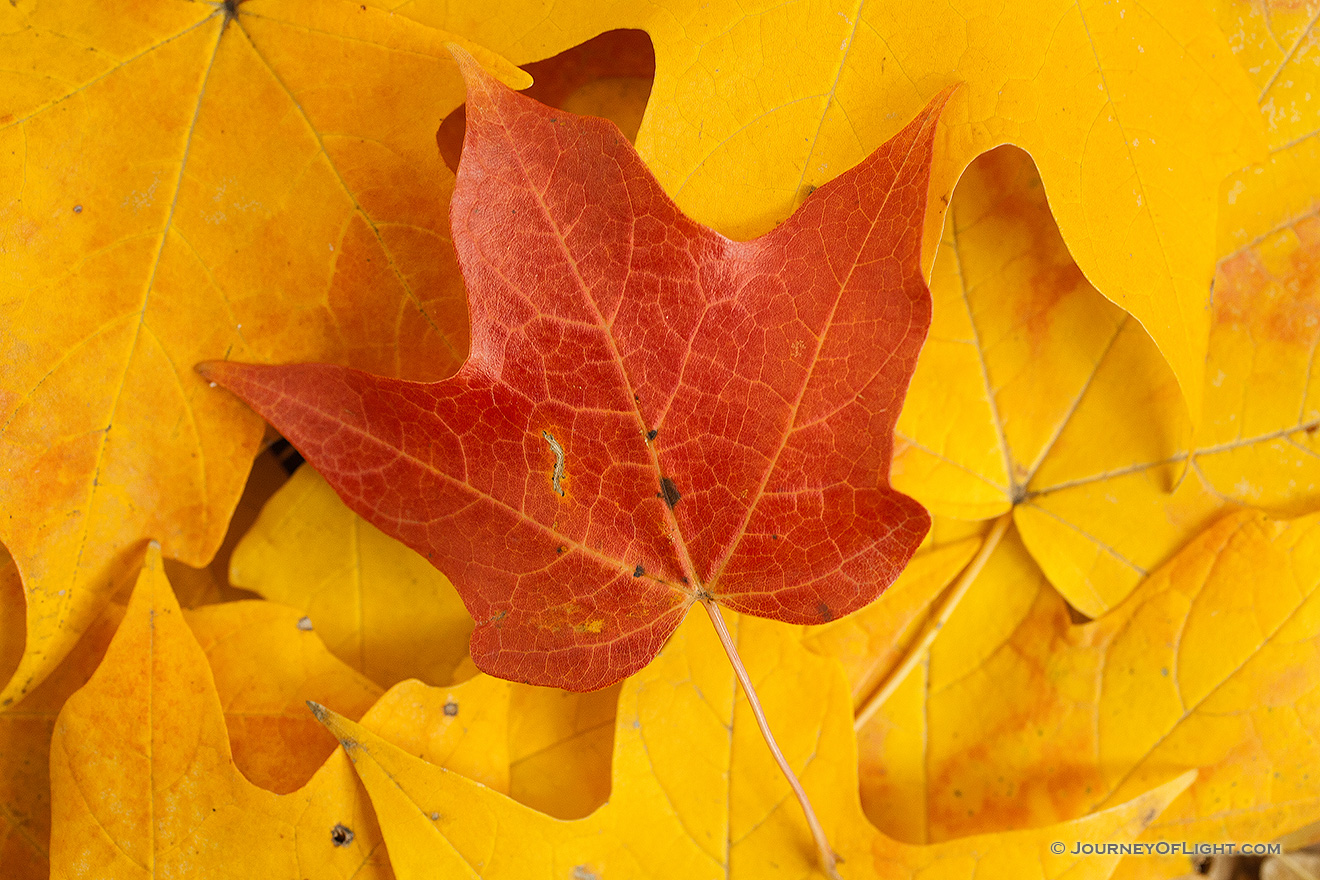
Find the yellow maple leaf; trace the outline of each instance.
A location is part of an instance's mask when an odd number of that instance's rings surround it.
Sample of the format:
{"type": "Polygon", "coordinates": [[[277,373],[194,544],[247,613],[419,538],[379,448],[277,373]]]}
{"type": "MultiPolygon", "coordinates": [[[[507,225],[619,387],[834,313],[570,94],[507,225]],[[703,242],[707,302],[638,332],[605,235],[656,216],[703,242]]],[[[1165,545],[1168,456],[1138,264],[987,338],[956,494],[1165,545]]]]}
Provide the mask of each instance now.
{"type": "Polygon", "coordinates": [[[893,482],[937,513],[974,519],[1011,511],[1023,539],[1054,585],[1084,614],[1097,617],[1123,599],[1139,581],[1223,511],[1242,504],[1294,515],[1320,499],[1320,461],[1313,452],[1320,405],[1309,379],[1320,329],[1309,315],[1319,297],[1320,217],[1306,217],[1223,261],[1216,278],[1202,422],[1195,434],[1178,404],[1178,385],[1141,327],[1096,294],[1076,269],[1056,231],[1029,157],[1006,148],[973,162],[955,195],[933,278],[935,321],[900,419],[893,482]]]}
{"type": "MultiPolygon", "coordinates": [[[[381,372],[435,377],[453,369],[465,354],[467,323],[444,210],[453,181],[434,150],[434,127],[463,97],[462,85],[444,43],[458,38],[357,3],[255,0],[238,4],[154,0],[112,13],[75,2],[4,4],[0,11],[0,42],[6,60],[0,109],[0,467],[0,506],[8,510],[0,534],[23,575],[28,608],[25,656],[0,698],[8,706],[50,672],[108,599],[107,583],[128,571],[145,538],[160,540],[166,556],[204,565],[218,545],[260,436],[260,421],[226,395],[209,394],[191,365],[206,358],[348,361],[381,372]]],[[[478,46],[466,45],[508,82],[524,86],[527,76],[478,46]]]]}
{"type": "MultiPolygon", "coordinates": [[[[1320,818],[1320,794],[1315,768],[1320,765],[1320,694],[1312,674],[1320,659],[1320,514],[1285,523],[1245,510],[1224,518],[1207,530],[1103,619],[1078,626],[1016,537],[1008,536],[928,652],[859,734],[863,800],[869,816],[884,830],[912,842],[941,841],[1002,827],[1054,823],[1119,803],[1172,773],[1197,768],[1199,777],[1140,837],[1145,841],[1265,842],[1320,818]]],[[[1162,864],[1134,858],[1133,876],[1168,876],[1189,869],[1186,857],[1172,856],[1162,864]]]]}
{"type": "MultiPolygon", "coordinates": [[[[480,674],[465,682],[447,687],[432,687],[415,680],[401,682],[386,693],[364,715],[360,723],[366,728],[389,739],[412,754],[460,774],[495,791],[507,792],[509,787],[508,723],[511,683],[480,674]]],[[[302,705],[303,713],[310,718],[306,705],[302,705]]]]}
{"type": "MultiPolygon", "coordinates": [[[[263,602],[237,602],[181,613],[163,572],[159,548],[152,544],[118,631],[109,639],[119,614],[105,617],[99,629],[104,658],[85,686],[68,698],[60,712],[51,741],[51,876],[117,877],[178,875],[216,877],[392,877],[373,815],[343,755],[303,703],[313,695],[351,712],[367,708],[361,723],[404,744],[416,753],[499,789],[507,784],[507,752],[490,746],[507,736],[507,683],[483,676],[447,691],[406,682],[384,694],[330,656],[294,610],[263,602]],[[244,758],[231,758],[230,733],[244,758]],[[254,781],[289,789],[279,795],[254,781]]],[[[99,659],[95,651],[75,665],[66,664],[33,696],[32,701],[99,659]]],[[[6,785],[32,781],[31,773],[6,774],[6,785]]],[[[0,713],[0,737],[18,729],[0,713]]],[[[41,876],[35,869],[14,876],[41,876]]]]}
{"type": "Polygon", "coordinates": [[[869,695],[897,670],[904,658],[917,648],[924,628],[929,625],[931,608],[936,599],[972,559],[981,542],[975,538],[935,546],[915,556],[899,577],[870,608],[874,610],[864,614],[852,614],[822,626],[803,628],[803,644],[815,652],[838,659],[843,663],[851,683],[854,705],[869,695]]]}
{"type": "MultiPolygon", "coordinates": [[[[782,219],[816,186],[861,160],[944,87],[964,81],[942,118],[943,148],[934,166],[931,194],[947,196],[971,158],[1002,143],[1016,143],[1036,157],[1063,233],[1088,279],[1143,323],[1172,367],[1194,419],[1199,413],[1207,327],[1205,306],[1213,270],[1218,187],[1223,177],[1263,155],[1262,124],[1247,80],[1209,11],[1174,0],[1139,5],[1043,0],[949,4],[945,2],[793,4],[751,9],[739,2],[625,4],[506,2],[493,11],[483,4],[406,0],[387,4],[407,16],[466,34],[519,63],[551,55],[609,28],[641,28],[652,36],[657,58],[652,100],[638,135],[638,148],[663,185],[689,216],[731,235],[750,238],[782,219]]],[[[933,254],[942,219],[937,196],[927,222],[927,254],[933,254]]]]}
{"type": "MultiPolygon", "coordinates": [[[[566,822],[551,818],[421,760],[325,708],[319,714],[344,745],[371,796],[399,880],[432,876],[533,877],[727,876],[740,877],[809,876],[818,870],[814,848],[799,809],[766,749],[717,640],[703,620],[683,624],[656,661],[624,684],[615,735],[614,790],[609,802],[587,818],[566,822]]],[[[1118,857],[1083,858],[1051,854],[1049,845],[1063,839],[1128,840],[1140,832],[1191,780],[1190,774],[1168,781],[1129,802],[1067,825],[977,837],[932,847],[908,847],[878,835],[863,817],[857,799],[851,696],[839,666],[800,648],[793,627],[741,616],[731,626],[785,752],[814,801],[847,876],[971,877],[979,871],[1003,877],[1108,877],[1118,857]]]]}
{"type": "Polygon", "coordinates": [[[56,723],[50,751],[51,813],[50,877],[140,878],[167,875],[301,880],[313,866],[322,877],[390,877],[373,813],[362,797],[341,752],[335,752],[304,787],[280,796],[248,782],[233,764],[221,705],[205,656],[185,623],[161,567],[160,548],[152,544],[123,620],[89,683],[67,699],[56,723]]]}
{"type": "Polygon", "coordinates": [[[230,561],[230,582],[271,600],[302,609],[334,655],[384,687],[412,676],[432,684],[448,683],[465,655],[473,623],[449,580],[423,557],[386,535],[347,508],[325,481],[311,467],[301,467],[272,497],[236,547],[230,561]]]}

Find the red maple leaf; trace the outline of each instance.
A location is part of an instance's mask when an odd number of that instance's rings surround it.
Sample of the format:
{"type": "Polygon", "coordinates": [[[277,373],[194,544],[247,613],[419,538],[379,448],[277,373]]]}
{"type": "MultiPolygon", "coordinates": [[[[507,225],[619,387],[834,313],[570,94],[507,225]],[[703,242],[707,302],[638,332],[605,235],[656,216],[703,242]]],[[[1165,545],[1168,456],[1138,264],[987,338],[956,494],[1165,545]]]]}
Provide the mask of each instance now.
{"type": "Polygon", "coordinates": [[[869,603],[895,579],[929,528],[925,509],[887,485],[893,430],[929,322],[932,304],[918,264],[935,121],[946,94],[862,163],[819,189],[781,226],[754,241],[734,242],[682,215],[613,123],[559,112],[509,90],[463,59],[468,86],[467,133],[450,213],[454,242],[471,299],[471,355],[456,376],[425,385],[328,365],[259,366],[212,361],[199,369],[247,401],[294,444],[357,513],[421,553],[450,577],[477,623],[470,650],[477,667],[500,677],[579,690],[609,685],[648,664],[697,600],[797,624],[826,622],[869,603]]]}

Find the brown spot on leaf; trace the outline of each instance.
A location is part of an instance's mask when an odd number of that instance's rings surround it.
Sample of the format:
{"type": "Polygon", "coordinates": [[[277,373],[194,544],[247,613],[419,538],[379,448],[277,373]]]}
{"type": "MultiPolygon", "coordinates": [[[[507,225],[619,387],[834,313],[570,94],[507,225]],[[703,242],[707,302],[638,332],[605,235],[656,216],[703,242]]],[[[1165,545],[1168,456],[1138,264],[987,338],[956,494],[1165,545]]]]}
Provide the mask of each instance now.
{"type": "Polygon", "coordinates": [[[670,509],[674,509],[682,497],[672,480],[667,477],[662,477],[661,482],[661,496],[670,509]]]}
{"type": "Polygon", "coordinates": [[[332,829],[331,834],[331,839],[334,846],[341,847],[351,844],[355,836],[353,831],[349,828],[341,823],[337,823],[332,829]]]}

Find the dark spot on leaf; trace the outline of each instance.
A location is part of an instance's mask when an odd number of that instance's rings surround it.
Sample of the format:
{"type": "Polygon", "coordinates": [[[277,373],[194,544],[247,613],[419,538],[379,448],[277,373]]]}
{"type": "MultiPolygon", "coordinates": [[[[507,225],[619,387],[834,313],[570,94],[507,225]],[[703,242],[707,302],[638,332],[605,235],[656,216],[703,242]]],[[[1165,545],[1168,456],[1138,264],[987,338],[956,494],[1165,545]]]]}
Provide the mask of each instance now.
{"type": "Polygon", "coordinates": [[[558,546],[556,550],[557,554],[561,554],[565,552],[565,547],[561,545],[562,546],[558,546]]]}
{"type": "Polygon", "coordinates": [[[682,584],[687,585],[690,583],[686,576],[680,576],[679,579],[682,584]]]}
{"type": "Polygon", "coordinates": [[[662,477],[661,482],[661,491],[664,501],[672,511],[680,500],[681,496],[673,481],[666,477],[662,477]]]}
{"type": "Polygon", "coordinates": [[[1306,426],[1305,431],[1308,434],[1314,434],[1320,426],[1317,422],[1306,426]]]}
{"type": "Polygon", "coordinates": [[[817,608],[817,610],[823,622],[831,622],[834,618],[834,614],[825,602],[819,602],[817,608]]]}
{"type": "Polygon", "coordinates": [[[440,814],[437,812],[431,812],[430,817],[432,821],[438,821],[440,818],[440,814]]]}
{"type": "Polygon", "coordinates": [[[658,431],[656,429],[652,429],[647,432],[646,437],[648,442],[653,441],[656,437],[658,435],[658,431]]]}
{"type": "Polygon", "coordinates": [[[443,710],[444,714],[449,717],[455,717],[458,713],[459,707],[457,703],[451,700],[444,703],[443,710]]]}
{"type": "Polygon", "coordinates": [[[642,577],[645,573],[644,565],[638,564],[635,568],[633,573],[633,577],[638,578],[642,577]]]}
{"type": "Polygon", "coordinates": [[[777,534],[772,534],[771,537],[772,540],[779,540],[779,535],[777,534]]]}
{"type": "Polygon", "coordinates": [[[331,839],[334,846],[339,847],[350,845],[354,838],[354,832],[349,828],[341,823],[337,823],[333,828],[331,834],[331,839]]]}
{"type": "Polygon", "coordinates": [[[79,214],[83,212],[83,206],[80,204],[76,204],[73,209],[74,213],[79,214]]]}
{"type": "Polygon", "coordinates": [[[296,625],[299,630],[304,631],[312,631],[314,627],[310,617],[304,616],[298,620],[296,625]]]}

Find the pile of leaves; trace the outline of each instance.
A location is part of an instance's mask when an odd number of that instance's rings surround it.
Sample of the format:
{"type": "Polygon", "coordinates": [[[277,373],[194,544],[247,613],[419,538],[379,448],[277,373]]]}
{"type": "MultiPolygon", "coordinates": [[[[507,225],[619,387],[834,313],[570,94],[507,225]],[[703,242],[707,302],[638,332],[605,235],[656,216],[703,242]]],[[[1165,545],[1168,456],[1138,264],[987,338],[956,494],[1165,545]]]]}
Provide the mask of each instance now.
{"type": "MultiPolygon", "coordinates": [[[[1320,830],[1320,386],[1320,2],[927,4],[820,7],[670,0],[650,4],[406,2],[144,0],[112,13],[66,1],[20,0],[0,10],[0,588],[0,864],[6,877],[804,877],[819,869],[802,813],[767,750],[714,631],[673,590],[692,571],[730,608],[729,627],[784,752],[815,804],[844,876],[1167,878],[1194,870],[1187,855],[1076,854],[1074,843],[1314,841],[1320,830]],[[799,317],[800,335],[730,313],[704,323],[643,301],[618,306],[664,336],[626,341],[638,392],[670,383],[662,348],[704,377],[679,420],[637,392],[638,453],[687,470],[645,471],[647,520],[623,507],[634,467],[595,419],[599,451],[558,411],[530,416],[513,437],[480,425],[509,406],[478,407],[466,448],[492,451],[479,476],[491,497],[510,497],[511,460],[541,476],[533,512],[582,539],[545,564],[506,533],[501,554],[478,516],[458,530],[473,555],[427,532],[444,498],[409,468],[411,418],[331,394],[333,430],[393,431],[403,455],[373,462],[367,442],[279,424],[336,488],[220,382],[275,410],[210,362],[323,365],[405,396],[540,358],[574,380],[550,394],[601,411],[589,348],[542,332],[513,359],[518,325],[483,322],[474,260],[521,291],[561,283],[552,261],[491,256],[531,227],[518,198],[454,190],[484,122],[450,50],[457,43],[492,94],[507,84],[556,107],[503,155],[537,157],[541,197],[602,238],[601,192],[633,200],[632,247],[716,251],[753,266],[773,244],[794,271],[738,276],[744,289],[799,317]],[[489,572],[528,576],[570,570],[556,625],[498,642],[508,610],[491,604],[474,624],[467,582],[489,572]],[[803,442],[770,433],[781,366],[803,356],[840,398],[802,396],[803,442]],[[840,274],[846,257],[910,299],[831,305],[827,346],[813,280],[840,274]],[[788,448],[783,471],[747,487],[723,442],[757,455],[788,448]],[[573,692],[524,682],[586,644],[562,669],[589,669],[573,692]],[[668,528],[681,531],[715,568],[670,565],[668,528]],[[621,566],[598,602],[574,578],[604,558],[621,566]],[[578,130],[591,131],[623,183],[592,173],[578,130]],[[804,596],[774,575],[816,567],[826,592],[804,596]],[[882,200],[856,176],[883,163],[896,170],[882,200]],[[843,493],[811,484],[824,459],[848,473],[843,493]],[[639,634],[621,659],[600,646],[614,625],[639,634]],[[799,505],[757,521],[766,492],[799,505]],[[722,544],[730,533],[760,542],[739,557],[722,544]],[[615,602],[639,589],[651,598],[640,613],[615,602]],[[572,112],[608,117],[622,130],[574,120],[572,112]]],[[[571,267],[595,272],[589,240],[571,267]]],[[[266,382],[277,404],[298,389],[266,382]]]]}

